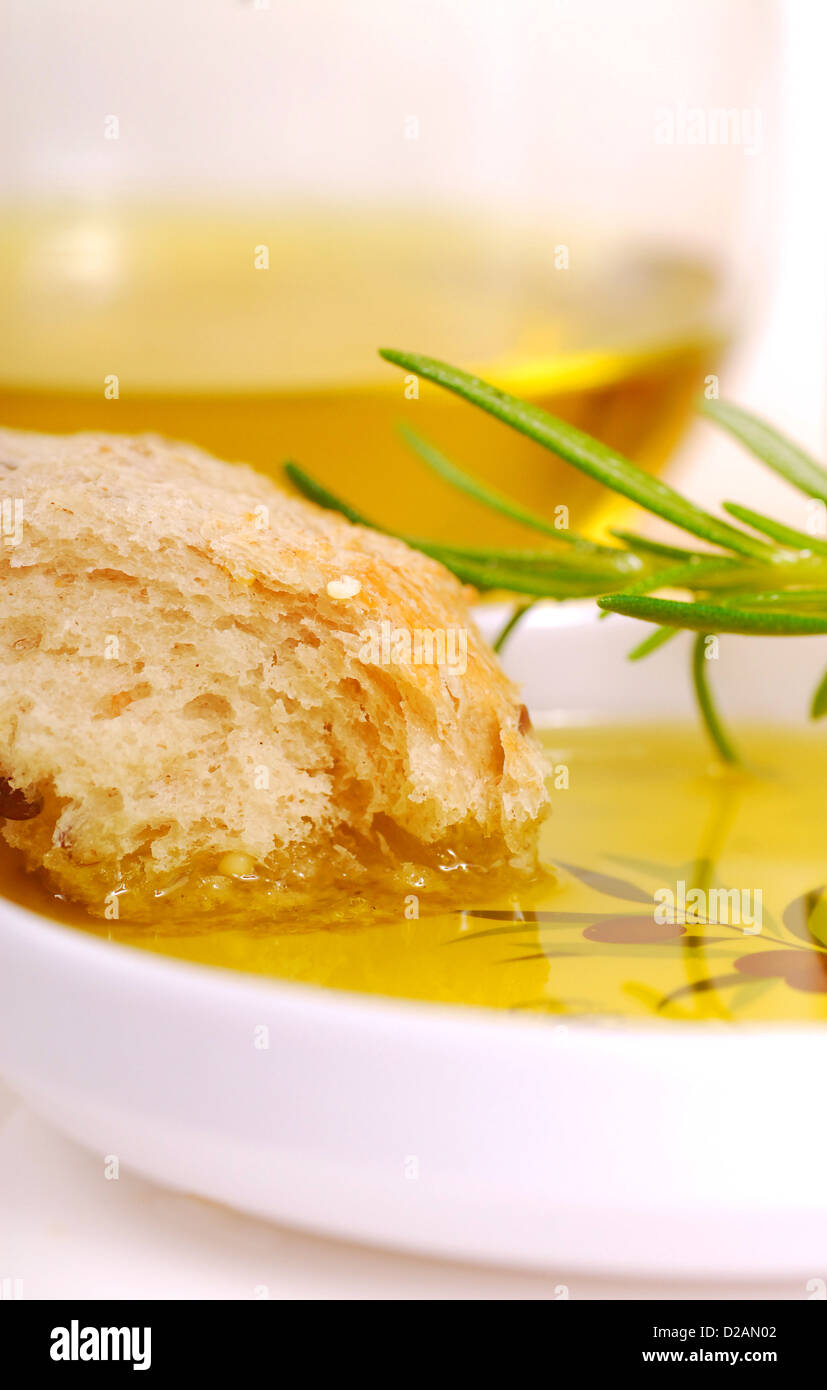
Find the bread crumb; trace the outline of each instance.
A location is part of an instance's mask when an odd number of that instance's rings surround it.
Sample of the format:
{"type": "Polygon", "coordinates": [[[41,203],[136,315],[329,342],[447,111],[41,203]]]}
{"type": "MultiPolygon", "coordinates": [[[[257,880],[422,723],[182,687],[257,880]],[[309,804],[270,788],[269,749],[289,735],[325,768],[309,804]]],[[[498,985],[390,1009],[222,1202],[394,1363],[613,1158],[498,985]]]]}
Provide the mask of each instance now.
{"type": "Polygon", "coordinates": [[[326,586],[327,595],[335,600],[346,600],[357,596],[361,591],[361,584],[356,578],[345,576],[340,579],[329,581],[326,586]]]}

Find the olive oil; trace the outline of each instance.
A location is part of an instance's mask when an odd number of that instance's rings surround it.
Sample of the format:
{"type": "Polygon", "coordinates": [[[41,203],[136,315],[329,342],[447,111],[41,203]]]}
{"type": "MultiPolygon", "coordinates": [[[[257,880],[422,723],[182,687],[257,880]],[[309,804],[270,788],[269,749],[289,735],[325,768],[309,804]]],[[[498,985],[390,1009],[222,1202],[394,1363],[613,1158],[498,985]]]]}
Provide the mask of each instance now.
{"type": "Polygon", "coordinates": [[[827,1021],[827,851],[823,830],[823,790],[827,776],[827,741],[815,734],[768,728],[740,731],[749,766],[741,771],[713,765],[703,735],[695,726],[554,729],[543,736],[555,768],[567,770],[553,794],[553,815],[543,828],[543,856],[549,876],[527,888],[494,891],[486,901],[469,903],[458,888],[451,910],[432,910],[423,894],[419,917],[411,916],[407,889],[394,918],[276,928],[252,916],[243,929],[215,918],[147,927],[94,920],[47,895],[34,878],[24,876],[7,849],[0,860],[5,895],[101,937],[171,957],[312,985],[385,996],[485,1006],[539,1014],[557,1021],[576,1017],[695,1021],[827,1021]]]}
{"type": "Polygon", "coordinates": [[[450,456],[551,519],[593,530],[616,504],[598,485],[482,413],[378,360],[378,346],[405,347],[453,361],[581,426],[655,472],[665,464],[708,373],[715,370],[727,325],[721,323],[718,279],[711,269],[676,253],[624,248],[560,227],[529,232],[483,220],[467,222],[385,210],[181,210],[103,206],[7,211],[0,218],[0,278],[6,318],[0,348],[0,419],[4,425],[48,431],[149,431],[194,441],[225,458],[245,460],[278,477],[281,461],[290,456],[383,525],[457,541],[521,543],[525,530],[476,506],[429,475],[398,437],[397,424],[405,420],[450,456]]]}

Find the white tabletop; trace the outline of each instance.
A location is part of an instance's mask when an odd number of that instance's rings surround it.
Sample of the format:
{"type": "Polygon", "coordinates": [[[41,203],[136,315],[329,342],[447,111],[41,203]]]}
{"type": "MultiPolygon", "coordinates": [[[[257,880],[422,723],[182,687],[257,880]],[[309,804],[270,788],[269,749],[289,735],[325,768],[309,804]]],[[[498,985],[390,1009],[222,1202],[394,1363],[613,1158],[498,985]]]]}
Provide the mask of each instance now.
{"type": "Polygon", "coordinates": [[[195,1198],[173,1194],[123,1170],[118,1181],[106,1181],[99,1161],[40,1121],[0,1083],[0,1295],[37,1299],[64,1298],[390,1300],[514,1299],[767,1298],[807,1298],[804,1283],[754,1286],[693,1285],[599,1279],[565,1271],[542,1275],[468,1266],[367,1249],[279,1228],[195,1198]]]}

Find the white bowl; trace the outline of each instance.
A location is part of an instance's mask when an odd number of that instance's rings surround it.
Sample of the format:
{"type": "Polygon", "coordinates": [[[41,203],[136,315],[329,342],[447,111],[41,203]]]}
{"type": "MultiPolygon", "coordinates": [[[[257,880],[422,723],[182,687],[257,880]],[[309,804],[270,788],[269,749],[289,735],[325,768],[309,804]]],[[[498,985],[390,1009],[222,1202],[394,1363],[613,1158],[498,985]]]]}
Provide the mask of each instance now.
{"type": "MultiPolygon", "coordinates": [[[[540,1267],[714,1275],[819,1275],[827,1268],[827,1192],[820,1160],[827,1149],[827,1110],[821,1097],[827,1068],[827,1029],[811,1026],[554,1023],[482,1010],[375,999],[189,965],[101,941],[0,901],[0,1070],[31,1106],[83,1144],[169,1186],[315,1231],[433,1253],[540,1267]],[[255,1046],[263,1024],[269,1031],[269,1049],[255,1046]]],[[[684,637],[641,665],[624,664],[622,656],[641,634],[636,624],[613,618],[597,626],[591,606],[537,609],[516,632],[507,662],[536,710],[615,719],[692,715],[684,637]]],[[[798,724],[826,656],[820,639],[731,640],[724,643],[715,682],[729,713],[798,724]]]]}

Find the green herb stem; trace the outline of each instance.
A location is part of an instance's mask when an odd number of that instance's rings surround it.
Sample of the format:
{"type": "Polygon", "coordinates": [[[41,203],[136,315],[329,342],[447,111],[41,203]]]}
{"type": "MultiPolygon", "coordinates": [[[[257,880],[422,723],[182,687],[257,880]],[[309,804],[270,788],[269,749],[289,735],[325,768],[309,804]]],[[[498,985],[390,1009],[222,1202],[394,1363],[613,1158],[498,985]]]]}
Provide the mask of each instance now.
{"type": "Polygon", "coordinates": [[[716,710],[707,679],[707,641],[711,635],[699,631],[693,644],[692,663],[693,684],[701,716],[708,733],[722,760],[730,764],[738,763],[739,759],[734,747],[724,729],[716,710]]]}
{"type": "Polygon", "coordinates": [[[767,553],[766,545],[713,516],[684,498],[667,484],[642,470],[618,453],[537,406],[522,401],[465,372],[430,357],[383,348],[379,354],[386,360],[449,390],[494,416],[558,455],[612,490],[678,526],[722,548],[746,555],[761,556],[767,553]]]}
{"type": "Polygon", "coordinates": [[[745,524],[770,537],[791,550],[827,556],[827,541],[811,536],[807,533],[778,522],[773,519],[737,503],[723,502],[724,510],[745,524]]]}
{"type": "Polygon", "coordinates": [[[725,632],[743,635],[776,636],[783,637],[827,634],[827,617],[776,611],[769,613],[701,602],[688,603],[642,596],[612,595],[598,596],[597,603],[604,610],[664,625],[704,632],[725,632]]]}
{"type": "Polygon", "coordinates": [[[777,473],[809,496],[827,502],[827,472],[802,449],[760,418],[728,402],[720,400],[705,400],[700,403],[701,411],[745,445],[752,453],[777,473]]]}
{"type": "Polygon", "coordinates": [[[510,616],[492,643],[492,647],[495,653],[500,654],[503,650],[506,643],[525,616],[534,606],[533,603],[516,605],[510,616]]]}
{"type": "Polygon", "coordinates": [[[628,653],[628,660],[635,661],[643,659],[657,650],[677,635],[682,630],[676,627],[661,626],[655,628],[642,642],[628,653]]]}

